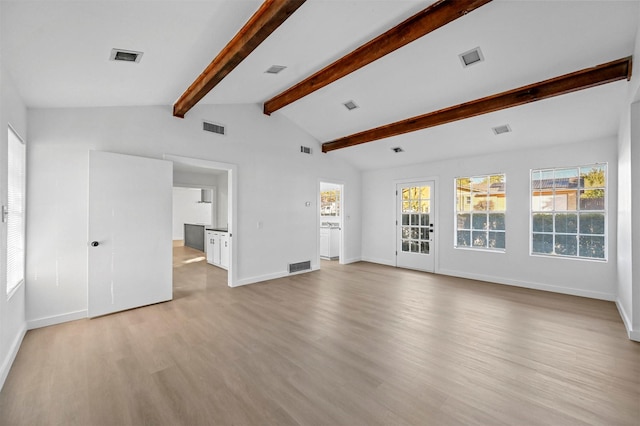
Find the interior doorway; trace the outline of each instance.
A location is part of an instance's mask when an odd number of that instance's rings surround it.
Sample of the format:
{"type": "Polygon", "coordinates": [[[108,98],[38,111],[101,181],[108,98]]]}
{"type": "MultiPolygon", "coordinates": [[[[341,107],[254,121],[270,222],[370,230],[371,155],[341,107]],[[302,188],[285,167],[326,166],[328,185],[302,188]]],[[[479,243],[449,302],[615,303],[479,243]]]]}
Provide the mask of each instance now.
{"type": "Polygon", "coordinates": [[[344,184],[338,182],[324,181],[319,182],[318,223],[319,246],[318,250],[320,260],[319,267],[323,261],[336,261],[343,264],[344,258],[344,184]]]}
{"type": "MultiPolygon", "coordinates": [[[[188,187],[204,189],[215,189],[211,194],[215,193],[216,199],[212,200],[212,209],[216,209],[211,216],[211,223],[196,223],[189,227],[191,232],[197,231],[198,235],[202,234],[202,252],[207,252],[207,241],[206,236],[209,229],[218,232],[224,231],[227,238],[224,243],[225,247],[225,252],[228,256],[223,269],[227,269],[227,285],[233,287],[237,281],[237,248],[233,237],[235,229],[237,210],[237,166],[233,164],[172,155],[164,155],[165,159],[173,162],[174,172],[174,187],[188,187]]],[[[207,196],[203,196],[203,202],[208,202],[207,196]]]]}

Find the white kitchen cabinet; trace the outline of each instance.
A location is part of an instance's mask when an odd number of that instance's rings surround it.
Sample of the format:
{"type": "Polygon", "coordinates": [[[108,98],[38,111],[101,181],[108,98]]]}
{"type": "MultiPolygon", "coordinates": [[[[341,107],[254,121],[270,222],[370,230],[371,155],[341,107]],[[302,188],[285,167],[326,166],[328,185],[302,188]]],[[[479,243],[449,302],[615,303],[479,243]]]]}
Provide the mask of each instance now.
{"type": "Polygon", "coordinates": [[[228,269],[229,261],[229,235],[227,232],[208,230],[206,232],[206,251],[207,263],[220,267],[224,269],[228,269]]]}
{"type": "Polygon", "coordinates": [[[320,257],[327,259],[334,259],[339,257],[340,228],[334,227],[320,227],[320,257]]]}
{"type": "Polygon", "coordinates": [[[220,262],[219,266],[227,270],[229,266],[229,233],[220,233],[220,262]]]}

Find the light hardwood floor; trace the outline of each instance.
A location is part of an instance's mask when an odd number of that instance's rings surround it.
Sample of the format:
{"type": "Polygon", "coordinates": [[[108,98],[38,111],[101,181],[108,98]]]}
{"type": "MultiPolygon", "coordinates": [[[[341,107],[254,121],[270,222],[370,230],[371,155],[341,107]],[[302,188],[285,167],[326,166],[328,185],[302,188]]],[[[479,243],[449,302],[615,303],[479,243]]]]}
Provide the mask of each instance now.
{"type": "Polygon", "coordinates": [[[174,248],[174,301],[89,320],[82,320],[28,332],[0,397],[0,424],[35,425],[228,425],[378,425],[640,425],[640,344],[628,340],[614,303],[434,275],[365,263],[344,266],[325,261],[320,271],[233,289],[226,287],[226,272],[196,259],[203,254],[188,248],[174,248]]]}

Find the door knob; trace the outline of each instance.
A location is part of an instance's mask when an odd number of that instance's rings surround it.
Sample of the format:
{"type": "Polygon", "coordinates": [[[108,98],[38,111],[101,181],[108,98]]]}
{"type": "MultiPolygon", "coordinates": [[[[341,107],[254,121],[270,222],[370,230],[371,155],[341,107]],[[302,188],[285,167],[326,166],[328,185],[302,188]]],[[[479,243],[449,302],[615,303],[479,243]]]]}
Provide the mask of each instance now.
{"type": "Polygon", "coordinates": [[[99,246],[99,242],[97,241],[93,241],[89,244],[93,247],[95,247],[99,246]]]}

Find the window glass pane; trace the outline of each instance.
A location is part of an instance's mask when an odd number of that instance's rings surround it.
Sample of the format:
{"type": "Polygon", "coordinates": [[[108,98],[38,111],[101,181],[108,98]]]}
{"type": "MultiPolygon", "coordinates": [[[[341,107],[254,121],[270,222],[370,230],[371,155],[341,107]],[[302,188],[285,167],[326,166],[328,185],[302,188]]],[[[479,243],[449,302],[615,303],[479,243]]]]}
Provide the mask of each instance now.
{"type": "Polygon", "coordinates": [[[419,239],[420,237],[420,228],[416,227],[411,227],[411,234],[410,238],[413,239],[419,239]]]}
{"type": "Polygon", "coordinates": [[[595,165],[597,166],[585,167],[581,168],[581,179],[583,188],[602,188],[606,187],[606,180],[605,165],[595,165]]]}
{"type": "Polygon", "coordinates": [[[577,215],[572,213],[567,214],[563,213],[558,213],[555,217],[555,232],[562,233],[577,233],[577,215]]]}
{"type": "Polygon", "coordinates": [[[471,195],[468,193],[463,193],[460,195],[458,195],[457,200],[457,211],[471,211],[471,195]]]}
{"type": "Polygon", "coordinates": [[[532,174],[532,188],[534,191],[539,190],[549,189],[553,188],[553,183],[554,175],[553,170],[541,170],[539,171],[534,171],[532,174]]]}
{"type": "Polygon", "coordinates": [[[473,242],[473,246],[480,247],[486,247],[487,245],[487,232],[483,231],[473,231],[472,234],[473,242]]]}
{"type": "Polygon", "coordinates": [[[470,229],[471,225],[471,215],[469,214],[458,214],[457,217],[457,228],[460,229],[470,229]]]}
{"type": "Polygon", "coordinates": [[[489,242],[488,246],[491,248],[501,249],[505,249],[505,233],[503,232],[489,232],[489,242]]]}
{"type": "Polygon", "coordinates": [[[492,230],[505,230],[505,214],[503,213],[491,213],[493,214],[489,214],[489,229],[492,230]]]}
{"type": "Polygon", "coordinates": [[[429,214],[422,214],[421,217],[421,225],[424,226],[429,226],[430,223],[429,220],[430,217],[429,214]]]}
{"type": "Polygon", "coordinates": [[[414,253],[420,253],[420,242],[416,241],[411,241],[411,252],[414,253]]]}
{"type": "Polygon", "coordinates": [[[487,215],[485,214],[472,214],[472,228],[476,230],[482,230],[487,229],[487,215]]]}
{"type": "Polygon", "coordinates": [[[605,255],[604,254],[604,236],[579,236],[579,255],[583,257],[596,258],[604,259],[605,255]]]}
{"type": "Polygon", "coordinates": [[[580,234],[590,234],[605,235],[605,215],[602,213],[580,213],[580,234]]]}
{"type": "Polygon", "coordinates": [[[419,190],[421,191],[420,194],[421,199],[425,200],[429,200],[430,198],[430,187],[428,186],[424,186],[419,190]]]}
{"type": "Polygon", "coordinates": [[[411,224],[409,223],[410,219],[410,215],[406,214],[402,214],[402,225],[407,225],[411,224]]]}
{"type": "Polygon", "coordinates": [[[404,200],[408,200],[409,198],[409,189],[407,188],[403,188],[402,191],[402,199],[404,200]]]}
{"type": "Polygon", "coordinates": [[[403,240],[402,243],[402,251],[405,252],[409,252],[410,250],[410,245],[409,241],[405,240],[403,240]]]}
{"type": "Polygon", "coordinates": [[[534,233],[532,237],[532,252],[538,254],[549,254],[553,253],[553,235],[549,234],[536,234],[534,233]]]}
{"type": "Polygon", "coordinates": [[[457,246],[462,247],[467,247],[471,246],[471,232],[469,231],[458,231],[457,234],[457,246]]]}
{"type": "Polygon", "coordinates": [[[426,201],[422,200],[424,201],[420,201],[420,210],[418,210],[422,213],[429,213],[430,211],[430,201],[426,201]]]}
{"type": "Polygon", "coordinates": [[[427,228],[420,228],[420,239],[423,240],[428,240],[429,238],[429,229],[427,228]]]}
{"type": "Polygon", "coordinates": [[[537,213],[533,215],[532,226],[534,232],[553,232],[553,215],[549,213],[537,213]]]}
{"type": "Polygon", "coordinates": [[[553,194],[546,192],[535,191],[532,196],[532,211],[552,211],[554,206],[553,203],[553,194]]]}
{"type": "Polygon", "coordinates": [[[420,215],[418,214],[411,214],[411,225],[419,225],[419,219],[420,215]]]}
{"type": "Polygon", "coordinates": [[[403,201],[402,204],[402,211],[403,213],[407,213],[411,211],[410,208],[410,202],[406,201],[403,201]]]}
{"type": "Polygon", "coordinates": [[[577,235],[569,235],[557,234],[555,240],[555,253],[561,255],[576,256],[577,252],[577,235]]]}
{"type": "Polygon", "coordinates": [[[555,209],[557,211],[577,211],[577,190],[559,190],[557,189],[554,197],[555,209]]]}
{"type": "Polygon", "coordinates": [[[429,254],[429,242],[425,241],[421,242],[421,251],[419,251],[423,254],[429,254]]]}
{"type": "Polygon", "coordinates": [[[7,144],[7,205],[6,228],[7,249],[6,254],[6,292],[9,293],[24,281],[25,251],[25,145],[9,126],[7,144]]]}
{"type": "Polygon", "coordinates": [[[472,209],[475,211],[486,211],[488,207],[488,197],[486,193],[473,193],[472,196],[472,209]]]}
{"type": "Polygon", "coordinates": [[[572,168],[570,169],[559,169],[555,170],[554,175],[554,187],[557,191],[560,190],[564,190],[573,188],[577,188],[579,183],[579,176],[577,168],[572,168]]]}
{"type": "Polygon", "coordinates": [[[403,226],[401,230],[402,236],[403,239],[407,239],[410,238],[410,232],[411,228],[409,227],[405,227],[403,226]]]}
{"type": "Polygon", "coordinates": [[[586,190],[580,190],[580,210],[605,210],[605,189],[588,189],[586,190]]]}
{"type": "Polygon", "coordinates": [[[413,200],[417,200],[419,197],[420,192],[420,188],[418,187],[411,187],[410,190],[410,199],[413,200]]]}

